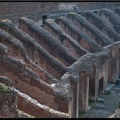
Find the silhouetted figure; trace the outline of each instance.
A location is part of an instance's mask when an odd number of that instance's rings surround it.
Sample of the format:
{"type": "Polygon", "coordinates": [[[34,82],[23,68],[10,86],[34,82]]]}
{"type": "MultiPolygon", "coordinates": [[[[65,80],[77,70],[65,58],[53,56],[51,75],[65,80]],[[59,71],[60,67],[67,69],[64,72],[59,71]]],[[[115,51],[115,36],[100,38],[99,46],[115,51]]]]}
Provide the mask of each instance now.
{"type": "Polygon", "coordinates": [[[44,26],[44,21],[47,19],[47,15],[43,15],[43,24],[44,26]]]}

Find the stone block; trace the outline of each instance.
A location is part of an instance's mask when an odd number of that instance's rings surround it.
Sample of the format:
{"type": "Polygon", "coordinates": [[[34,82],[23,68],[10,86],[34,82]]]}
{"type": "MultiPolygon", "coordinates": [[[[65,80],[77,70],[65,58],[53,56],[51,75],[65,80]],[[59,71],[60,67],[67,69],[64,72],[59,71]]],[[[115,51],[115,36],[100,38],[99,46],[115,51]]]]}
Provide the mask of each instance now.
{"type": "Polygon", "coordinates": [[[120,79],[117,79],[116,81],[116,85],[120,85],[120,79]]]}
{"type": "Polygon", "coordinates": [[[99,98],[95,101],[104,103],[104,99],[103,98],[99,98]]]}
{"type": "Polygon", "coordinates": [[[111,90],[109,87],[104,90],[104,94],[106,95],[110,94],[111,90]]]}
{"type": "Polygon", "coordinates": [[[102,104],[97,104],[94,106],[102,108],[105,106],[102,104]]]}

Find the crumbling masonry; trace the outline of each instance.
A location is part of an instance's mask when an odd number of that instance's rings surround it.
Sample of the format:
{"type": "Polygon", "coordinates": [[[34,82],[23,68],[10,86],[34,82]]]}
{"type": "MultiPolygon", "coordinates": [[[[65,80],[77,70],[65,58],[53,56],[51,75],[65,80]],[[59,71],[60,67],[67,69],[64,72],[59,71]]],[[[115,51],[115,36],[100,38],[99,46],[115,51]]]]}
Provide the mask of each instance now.
{"type": "MultiPolygon", "coordinates": [[[[14,90],[17,94],[17,101],[16,105],[18,109],[22,111],[35,117],[43,118],[66,117],[79,117],[79,111],[88,111],[88,100],[96,100],[101,92],[103,92],[108,82],[115,83],[117,79],[120,74],[120,40],[120,8],[117,8],[113,11],[106,9],[73,13],[68,13],[63,16],[56,17],[55,15],[54,19],[49,17],[45,20],[44,25],[41,26],[37,23],[29,18],[23,17],[19,20],[19,27],[16,27],[10,20],[6,19],[0,21],[0,81],[2,84],[6,84],[5,79],[9,79],[11,81],[9,85],[12,84],[14,90]]],[[[16,117],[15,115],[13,116],[7,116],[10,117],[16,117]]]]}

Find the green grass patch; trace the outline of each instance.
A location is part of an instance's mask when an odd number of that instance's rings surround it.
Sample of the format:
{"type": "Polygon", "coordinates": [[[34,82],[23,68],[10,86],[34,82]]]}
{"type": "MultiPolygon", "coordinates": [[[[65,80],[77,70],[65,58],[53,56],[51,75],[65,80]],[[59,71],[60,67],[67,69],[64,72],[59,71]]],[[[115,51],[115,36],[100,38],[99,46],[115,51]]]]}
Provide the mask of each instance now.
{"type": "Polygon", "coordinates": [[[79,118],[80,118],[87,112],[83,111],[80,111],[79,114],[79,118]]]}
{"type": "Polygon", "coordinates": [[[89,98],[88,105],[91,106],[95,101],[94,100],[90,100],[89,98]]]}
{"type": "MultiPolygon", "coordinates": [[[[79,118],[83,118],[81,117],[87,112],[83,111],[80,111],[79,114],[79,118]]],[[[89,99],[88,104],[90,106],[96,101],[89,99]]]]}

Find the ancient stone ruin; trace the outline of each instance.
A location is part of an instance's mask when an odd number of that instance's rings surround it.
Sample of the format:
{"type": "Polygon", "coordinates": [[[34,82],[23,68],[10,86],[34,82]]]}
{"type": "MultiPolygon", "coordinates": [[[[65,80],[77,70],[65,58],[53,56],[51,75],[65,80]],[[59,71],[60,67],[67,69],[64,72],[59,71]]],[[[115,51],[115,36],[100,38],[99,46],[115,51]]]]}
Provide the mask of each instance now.
{"type": "Polygon", "coordinates": [[[13,24],[11,20],[5,19],[0,21],[0,80],[1,86],[0,101],[1,105],[0,112],[0,117],[17,117],[18,115],[17,109],[37,118],[75,118],[79,117],[79,112],[82,111],[86,112],[88,109],[88,100],[94,100],[94,101],[98,98],[99,94],[103,92],[106,87],[107,83],[116,83],[117,78],[120,74],[120,36],[120,8],[116,8],[116,9],[112,11],[108,9],[104,9],[91,11],[77,12],[68,13],[64,15],[47,16],[47,18],[44,22],[44,25],[41,26],[36,22],[26,17],[22,17],[19,21],[19,27],[13,24]],[[3,112],[3,107],[6,107],[9,115],[5,114],[5,110],[3,112]],[[2,93],[7,86],[10,90],[2,93]],[[6,96],[4,102],[2,100],[3,96],[6,96]],[[6,100],[11,98],[10,97],[14,100],[11,101],[6,100]]]}

